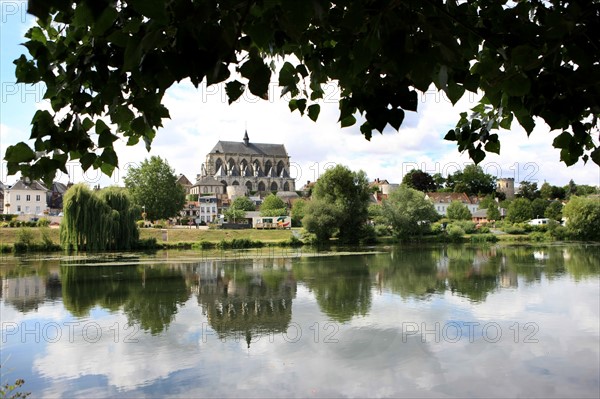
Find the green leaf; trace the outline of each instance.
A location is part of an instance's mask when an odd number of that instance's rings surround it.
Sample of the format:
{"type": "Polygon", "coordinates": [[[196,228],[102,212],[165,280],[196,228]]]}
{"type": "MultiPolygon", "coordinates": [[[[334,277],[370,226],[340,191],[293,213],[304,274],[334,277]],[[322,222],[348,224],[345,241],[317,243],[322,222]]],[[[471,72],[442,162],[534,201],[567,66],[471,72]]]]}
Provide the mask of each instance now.
{"type": "Polygon", "coordinates": [[[103,120],[99,119],[96,122],[95,126],[95,130],[96,134],[100,135],[107,131],[110,132],[110,130],[109,128],[103,120]]]}
{"type": "Polygon", "coordinates": [[[469,154],[469,157],[473,160],[475,164],[479,164],[485,157],[485,153],[479,146],[476,148],[472,148],[468,150],[469,154]]]}
{"type": "Polygon", "coordinates": [[[245,85],[240,82],[236,80],[229,82],[226,85],[226,93],[228,97],[228,103],[231,104],[237,100],[243,93],[245,89],[245,85]]]}
{"type": "Polygon", "coordinates": [[[446,135],[445,134],[444,140],[452,141],[456,141],[457,140],[455,130],[449,130],[446,135]]]}
{"type": "Polygon", "coordinates": [[[485,148],[486,151],[491,152],[498,154],[500,153],[500,142],[498,141],[490,141],[486,143],[484,148],[485,148]]]}
{"type": "Polygon", "coordinates": [[[118,159],[117,155],[112,147],[108,147],[103,150],[103,151],[100,157],[99,157],[102,162],[113,166],[114,167],[118,166],[118,159]]]}
{"type": "Polygon", "coordinates": [[[356,122],[356,118],[352,115],[348,115],[350,116],[347,116],[343,119],[339,122],[341,122],[341,126],[342,128],[354,125],[356,122]]]}
{"type": "Polygon", "coordinates": [[[4,159],[8,162],[16,162],[14,163],[28,162],[32,161],[35,157],[35,153],[26,143],[20,142],[12,146],[9,146],[6,150],[5,158],[4,159]]]}
{"type": "Polygon", "coordinates": [[[593,151],[591,152],[590,156],[594,163],[595,163],[600,166],[600,146],[593,151]]]}
{"type": "Polygon", "coordinates": [[[268,94],[268,87],[271,75],[271,71],[269,67],[257,56],[251,56],[249,60],[244,63],[240,68],[240,74],[249,80],[248,87],[251,93],[261,98],[265,99],[268,94]]]}
{"type": "Polygon", "coordinates": [[[460,99],[461,99],[465,91],[464,87],[455,83],[455,82],[452,81],[448,83],[448,87],[447,88],[446,93],[448,97],[454,106],[460,99]]]}
{"type": "Polygon", "coordinates": [[[401,126],[405,116],[404,110],[400,109],[393,109],[388,112],[388,122],[394,129],[399,130],[401,126]]]}
{"type": "Polygon", "coordinates": [[[553,140],[553,147],[563,149],[568,147],[571,142],[573,138],[573,136],[567,132],[563,132],[553,140]]]}
{"type": "Polygon", "coordinates": [[[102,132],[99,136],[98,143],[98,147],[103,148],[112,146],[112,143],[118,139],[118,137],[110,132],[110,131],[107,130],[102,132]]]}
{"type": "Polygon", "coordinates": [[[132,121],[131,126],[135,133],[139,135],[143,135],[145,133],[146,129],[146,124],[143,117],[139,116],[132,121]]]}
{"type": "Polygon", "coordinates": [[[310,119],[316,122],[318,118],[320,111],[320,106],[317,104],[313,104],[308,107],[308,115],[310,119]]]}

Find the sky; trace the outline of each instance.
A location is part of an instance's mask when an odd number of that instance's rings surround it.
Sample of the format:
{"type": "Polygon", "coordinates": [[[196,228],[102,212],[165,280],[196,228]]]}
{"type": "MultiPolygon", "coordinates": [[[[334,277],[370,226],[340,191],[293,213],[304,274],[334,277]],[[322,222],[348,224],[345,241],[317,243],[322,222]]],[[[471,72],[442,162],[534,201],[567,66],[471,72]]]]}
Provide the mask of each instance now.
{"type": "MultiPolygon", "coordinates": [[[[366,141],[359,131],[361,117],[354,126],[341,129],[338,123],[338,90],[333,82],[325,88],[325,98],[320,102],[321,112],[317,122],[290,110],[274,80],[271,85],[268,100],[261,100],[246,92],[235,104],[228,105],[224,86],[202,86],[197,89],[187,80],[168,89],[163,102],[172,116],[158,132],[149,153],[142,144],[126,148],[124,140],[117,141],[115,146],[119,159],[119,167],[110,178],[91,168],[85,174],[75,162],[68,164],[69,175],[59,174],[59,181],[86,182],[92,185],[122,185],[127,168],[155,155],[165,158],[177,174],[185,174],[193,183],[207,154],[219,140],[241,141],[246,129],[251,142],[284,144],[290,156],[291,172],[298,189],[308,181],[314,181],[329,167],[340,163],[354,170],[364,169],[370,179],[384,179],[397,184],[408,171],[417,167],[429,173],[450,174],[471,163],[467,154],[458,153],[455,143],[443,140],[448,130],[454,127],[459,118],[459,113],[476,106],[477,96],[467,94],[455,106],[443,95],[432,89],[420,94],[418,112],[408,112],[399,133],[387,126],[382,135],[374,131],[372,141],[366,141]]],[[[517,183],[522,181],[535,182],[540,186],[546,181],[553,185],[564,186],[572,179],[578,184],[600,185],[600,168],[591,162],[586,165],[581,161],[569,168],[559,161],[559,151],[552,147],[552,141],[560,132],[551,132],[541,120],[530,136],[515,122],[510,130],[500,130],[501,155],[489,154],[481,164],[484,170],[495,177],[514,178],[517,183]]],[[[49,109],[49,104],[43,99],[44,89],[40,86],[28,86],[15,83],[13,60],[26,53],[23,35],[35,22],[26,12],[26,1],[0,1],[0,79],[1,83],[0,114],[0,154],[3,160],[7,146],[28,140],[31,119],[37,109],[49,109]]],[[[0,180],[5,184],[14,184],[17,177],[7,175],[6,162],[2,161],[0,180]]]]}

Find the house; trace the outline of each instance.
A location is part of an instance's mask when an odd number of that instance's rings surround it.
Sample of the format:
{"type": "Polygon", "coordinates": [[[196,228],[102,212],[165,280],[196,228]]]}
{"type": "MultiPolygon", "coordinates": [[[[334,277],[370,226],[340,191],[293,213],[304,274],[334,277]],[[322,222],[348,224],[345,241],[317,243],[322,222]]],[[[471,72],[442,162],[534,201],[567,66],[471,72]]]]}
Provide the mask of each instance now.
{"type": "Polygon", "coordinates": [[[429,192],[425,194],[425,198],[430,200],[433,204],[436,211],[442,216],[446,216],[448,206],[454,201],[458,201],[467,206],[472,215],[474,213],[479,209],[479,199],[476,197],[470,197],[465,193],[443,192],[429,192]]]}
{"type": "Polygon", "coordinates": [[[217,197],[213,195],[214,196],[203,196],[199,197],[198,201],[188,201],[180,212],[181,217],[190,219],[192,223],[203,224],[214,222],[218,215],[218,205],[217,197]]]}
{"type": "Polygon", "coordinates": [[[372,201],[380,205],[383,199],[387,199],[390,193],[394,190],[399,187],[399,184],[390,183],[386,180],[381,180],[377,177],[374,181],[369,184],[369,188],[373,190],[372,201]]]}
{"type": "Polygon", "coordinates": [[[41,216],[48,210],[47,201],[47,193],[49,190],[40,182],[36,180],[31,181],[28,179],[22,179],[13,185],[5,189],[4,194],[4,214],[16,214],[37,216],[41,216]]]}
{"type": "Polygon", "coordinates": [[[176,183],[182,186],[184,189],[186,195],[190,194],[190,190],[192,186],[192,184],[186,176],[182,174],[179,174],[176,183]]]}
{"type": "MultiPolygon", "coordinates": [[[[472,221],[478,224],[481,224],[490,222],[487,218],[487,209],[485,208],[481,208],[472,213],[472,221]]],[[[501,214],[501,219],[504,219],[506,215],[507,210],[503,208],[499,208],[500,216],[501,214]]]]}
{"type": "Polygon", "coordinates": [[[59,182],[53,182],[51,188],[47,191],[46,195],[46,199],[48,210],[50,215],[57,215],[62,212],[63,208],[63,199],[64,195],[67,190],[72,184],[71,182],[67,185],[59,182]]]}

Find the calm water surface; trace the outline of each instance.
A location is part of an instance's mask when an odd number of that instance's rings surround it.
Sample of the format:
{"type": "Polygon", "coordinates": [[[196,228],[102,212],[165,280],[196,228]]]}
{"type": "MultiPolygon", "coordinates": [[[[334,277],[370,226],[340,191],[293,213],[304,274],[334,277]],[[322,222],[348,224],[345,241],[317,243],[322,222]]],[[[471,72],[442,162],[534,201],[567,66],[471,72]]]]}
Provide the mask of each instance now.
{"type": "Polygon", "coordinates": [[[1,384],[25,378],[24,391],[32,392],[32,397],[505,397],[600,397],[600,245],[564,245],[541,247],[524,246],[376,248],[376,253],[349,254],[311,253],[280,250],[239,252],[228,259],[192,252],[166,252],[88,257],[44,256],[0,257],[2,339],[1,362],[1,384]]]}

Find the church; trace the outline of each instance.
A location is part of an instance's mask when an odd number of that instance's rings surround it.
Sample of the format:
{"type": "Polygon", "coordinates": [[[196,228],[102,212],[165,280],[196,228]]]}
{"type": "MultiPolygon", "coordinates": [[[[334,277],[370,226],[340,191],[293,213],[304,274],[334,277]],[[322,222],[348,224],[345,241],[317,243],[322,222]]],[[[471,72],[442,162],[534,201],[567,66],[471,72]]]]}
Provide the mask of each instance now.
{"type": "Polygon", "coordinates": [[[290,177],[290,158],[283,144],[277,144],[255,143],[251,142],[246,131],[242,142],[224,141],[219,141],[208,154],[195,183],[190,190],[190,194],[227,194],[227,187],[236,186],[236,192],[244,191],[248,194],[266,192],[295,191],[295,180],[290,177]]]}

